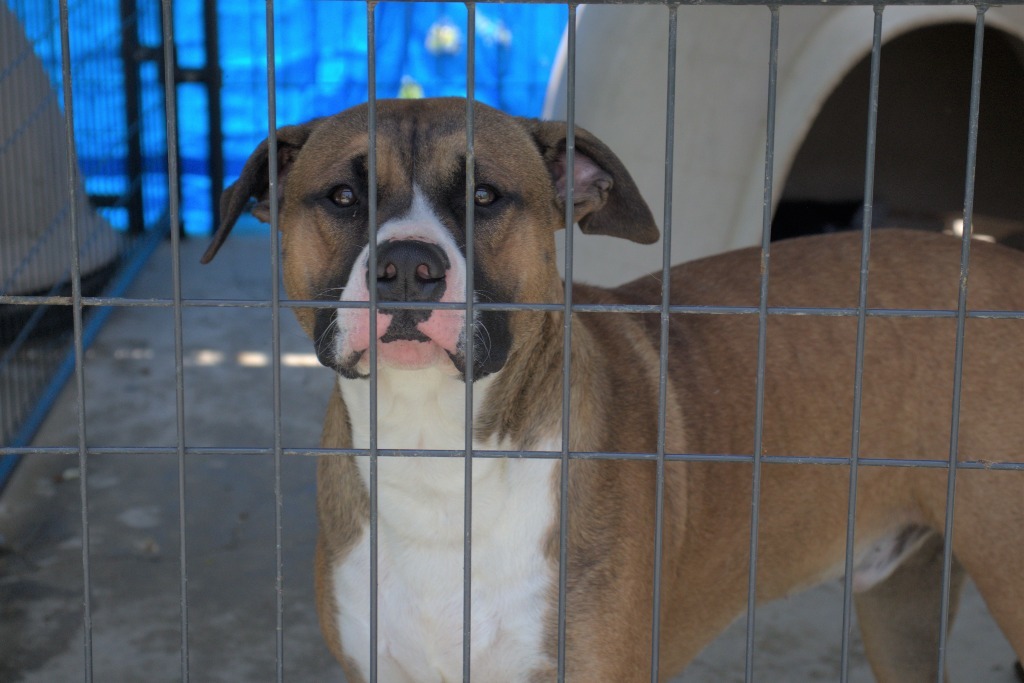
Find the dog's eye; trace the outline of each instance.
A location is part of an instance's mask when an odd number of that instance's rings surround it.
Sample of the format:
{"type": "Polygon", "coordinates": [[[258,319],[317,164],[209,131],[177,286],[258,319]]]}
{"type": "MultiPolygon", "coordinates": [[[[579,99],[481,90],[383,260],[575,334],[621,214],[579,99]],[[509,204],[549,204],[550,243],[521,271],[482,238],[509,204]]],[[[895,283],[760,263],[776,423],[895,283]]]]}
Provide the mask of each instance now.
{"type": "Polygon", "coordinates": [[[337,206],[342,208],[354,206],[358,201],[354,191],[349,185],[341,185],[333,189],[329,197],[330,201],[337,206]]]}
{"type": "Polygon", "coordinates": [[[478,185],[475,189],[474,198],[476,206],[488,207],[498,199],[498,195],[494,188],[488,185],[478,185]]]}

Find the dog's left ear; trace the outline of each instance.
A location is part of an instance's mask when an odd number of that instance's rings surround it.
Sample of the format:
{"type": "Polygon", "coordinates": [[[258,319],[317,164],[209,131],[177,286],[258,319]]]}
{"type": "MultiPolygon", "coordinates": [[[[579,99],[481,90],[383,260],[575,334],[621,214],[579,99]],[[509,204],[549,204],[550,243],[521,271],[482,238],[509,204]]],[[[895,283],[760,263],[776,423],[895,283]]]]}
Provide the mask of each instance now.
{"type": "MultiPolygon", "coordinates": [[[[222,193],[220,202],[221,222],[201,260],[203,264],[209,263],[227,238],[235,223],[248,206],[251,198],[258,200],[251,207],[251,211],[260,221],[270,223],[269,192],[269,145],[267,139],[257,146],[246,162],[238,179],[222,193]]],[[[281,127],[277,131],[277,153],[278,175],[277,192],[279,200],[283,197],[283,185],[287,173],[302,147],[320,119],[315,119],[305,124],[281,127]]]]}
{"type": "MultiPolygon", "coordinates": [[[[609,235],[644,244],[656,242],[660,235],[650,209],[620,159],[598,138],[582,128],[576,127],[573,178],[574,219],[584,233],[609,235]]],[[[568,185],[566,153],[566,123],[522,118],[520,122],[532,136],[548,168],[560,202],[564,205],[568,185]]]]}

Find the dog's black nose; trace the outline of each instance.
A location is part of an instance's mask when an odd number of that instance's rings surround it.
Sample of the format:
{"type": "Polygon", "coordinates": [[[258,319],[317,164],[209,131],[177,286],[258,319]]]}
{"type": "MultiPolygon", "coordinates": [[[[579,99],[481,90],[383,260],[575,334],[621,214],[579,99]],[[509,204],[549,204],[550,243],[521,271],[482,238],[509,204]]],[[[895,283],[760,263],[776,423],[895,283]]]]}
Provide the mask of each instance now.
{"type": "Polygon", "coordinates": [[[445,272],[451,266],[443,249],[434,244],[417,240],[394,240],[381,243],[377,249],[376,284],[379,299],[386,301],[439,301],[443,295],[445,290],[445,272]]]}

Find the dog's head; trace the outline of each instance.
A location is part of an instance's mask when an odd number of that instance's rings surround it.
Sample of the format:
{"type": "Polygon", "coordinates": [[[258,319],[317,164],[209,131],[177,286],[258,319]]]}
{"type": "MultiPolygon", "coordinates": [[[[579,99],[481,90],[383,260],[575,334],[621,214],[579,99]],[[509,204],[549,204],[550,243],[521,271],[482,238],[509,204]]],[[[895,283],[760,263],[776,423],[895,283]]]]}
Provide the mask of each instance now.
{"type": "MultiPolygon", "coordinates": [[[[291,299],[366,302],[373,286],[379,302],[466,302],[466,102],[460,99],[378,101],[376,121],[377,231],[375,262],[369,264],[369,114],[366,105],[277,131],[279,223],[283,238],[285,285],[291,299]]],[[[475,188],[473,302],[549,303],[562,301],[556,262],[554,232],[564,227],[567,184],[565,123],[514,118],[479,103],[474,107],[475,188]]],[[[377,364],[407,369],[438,366],[465,377],[466,344],[473,343],[474,379],[501,370],[524,323],[515,311],[474,311],[473,332],[467,340],[464,310],[386,307],[376,315],[377,364]]],[[[573,180],[574,217],[585,233],[613,235],[643,243],[655,242],[659,236],[650,211],[620,160],[593,135],[576,128],[573,180]]],[[[300,323],[313,340],[320,362],[349,378],[369,374],[370,320],[367,308],[296,308],[300,323]]],[[[238,180],[224,191],[221,202],[222,222],[202,262],[210,262],[253,197],[253,214],[269,223],[268,143],[264,140],[250,156],[238,180]]]]}

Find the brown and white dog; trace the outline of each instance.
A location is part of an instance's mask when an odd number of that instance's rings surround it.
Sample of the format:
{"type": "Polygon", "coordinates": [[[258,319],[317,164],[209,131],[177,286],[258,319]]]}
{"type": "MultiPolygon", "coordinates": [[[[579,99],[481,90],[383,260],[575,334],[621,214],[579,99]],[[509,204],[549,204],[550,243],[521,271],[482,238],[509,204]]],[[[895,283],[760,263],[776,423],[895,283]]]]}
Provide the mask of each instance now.
{"type": "MultiPolygon", "coordinates": [[[[380,301],[462,302],[465,295],[465,104],[463,100],[379,101],[377,112],[377,262],[368,264],[368,112],[365,106],[278,131],[280,217],[287,293],[298,300],[366,301],[373,286],[380,301]]],[[[558,310],[477,310],[468,339],[462,309],[379,311],[373,340],[365,307],[296,309],[322,363],[338,373],[321,443],[333,449],[369,446],[369,346],[377,348],[378,446],[385,449],[463,449],[466,348],[473,346],[474,450],[560,451],[564,319],[558,310]]],[[[656,465],[651,460],[573,459],[569,468],[566,667],[569,680],[589,683],[650,680],[656,465]]],[[[398,457],[379,459],[378,676],[384,683],[461,680],[463,624],[463,462],[457,458],[398,457]]],[[[475,681],[552,681],[556,663],[558,459],[481,458],[473,465],[471,670],[475,681]]],[[[936,680],[947,470],[942,467],[864,466],[858,470],[853,587],[868,656],[878,680],[905,683],[936,680]]],[[[554,235],[563,226],[566,185],[566,124],[513,118],[482,105],[475,108],[475,302],[562,303],[554,235]]],[[[746,608],[753,463],[710,459],[666,465],[660,639],[661,679],[680,670],[746,608]]],[[[945,461],[950,451],[956,320],[942,315],[906,319],[876,316],[867,319],[859,457],[945,461]]],[[[857,318],[779,315],[768,318],[762,454],[770,456],[850,456],[857,318]]],[[[668,453],[753,454],[758,316],[686,313],[671,316],[666,441],[668,453]]],[[[660,317],[656,314],[575,313],[571,339],[571,450],[652,454],[657,448],[660,317]]],[[[756,599],[770,601],[844,573],[850,466],[785,462],[762,464],[756,599]]],[[[368,457],[322,456],[318,476],[319,539],[315,566],[320,620],[328,645],[353,683],[369,677],[369,532],[368,457]]],[[[956,477],[951,604],[968,572],[1018,655],[1024,655],[1024,472],[961,469],[956,477]]],[[[1024,324],[1019,320],[969,318],[966,333],[958,450],[961,461],[1024,462],[1024,324]]],[[[873,236],[868,307],[956,310],[961,242],[928,232],[881,231],[873,236]]],[[[846,234],[779,242],[772,247],[769,306],[856,308],[861,236],[846,234]]],[[[573,211],[582,230],[650,243],[659,236],[650,212],[621,162],[592,134],[576,131],[573,211]]],[[[758,250],[742,250],[675,267],[671,276],[671,304],[757,307],[761,264],[758,250]]],[[[1024,257],[1008,249],[979,242],[971,247],[969,307],[978,310],[1024,310],[1024,257]]],[[[203,261],[211,259],[252,197],[257,217],[268,220],[268,146],[261,144],[223,197],[223,222],[203,261]]],[[[659,273],[613,289],[574,285],[575,303],[660,303],[659,273]]]]}

